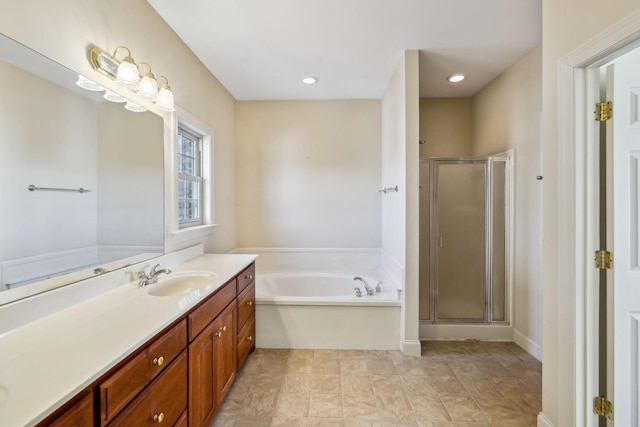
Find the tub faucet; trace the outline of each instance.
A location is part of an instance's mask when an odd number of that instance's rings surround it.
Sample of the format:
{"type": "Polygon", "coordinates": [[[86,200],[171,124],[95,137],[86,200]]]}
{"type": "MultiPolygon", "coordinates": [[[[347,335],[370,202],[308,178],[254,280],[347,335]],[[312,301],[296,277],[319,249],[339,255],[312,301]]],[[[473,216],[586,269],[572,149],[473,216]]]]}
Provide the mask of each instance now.
{"type": "Polygon", "coordinates": [[[139,286],[142,287],[149,285],[154,284],[158,281],[158,276],[161,274],[170,274],[172,270],[168,269],[164,269],[156,270],[161,264],[157,264],[152,267],[148,275],[145,273],[144,269],[136,274],[139,279],[139,286]]]}
{"type": "Polygon", "coordinates": [[[356,281],[361,281],[363,284],[365,288],[366,292],[368,296],[372,296],[374,294],[374,290],[362,277],[358,276],[354,277],[355,282],[356,281]]]}

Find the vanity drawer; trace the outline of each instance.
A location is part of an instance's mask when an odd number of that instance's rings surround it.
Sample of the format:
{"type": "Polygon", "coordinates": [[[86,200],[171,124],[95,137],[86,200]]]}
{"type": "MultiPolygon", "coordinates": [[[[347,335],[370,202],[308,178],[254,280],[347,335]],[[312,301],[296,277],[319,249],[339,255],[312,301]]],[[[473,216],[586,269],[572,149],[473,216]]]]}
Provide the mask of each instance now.
{"type": "Polygon", "coordinates": [[[254,281],[255,277],[255,264],[253,263],[242,272],[238,276],[238,293],[242,292],[250,283],[254,281]]]}
{"type": "Polygon", "coordinates": [[[110,427],[135,427],[156,426],[159,422],[163,425],[172,426],[180,419],[187,407],[187,354],[185,350],[160,376],[119,415],[111,422],[110,427]]]}
{"type": "Polygon", "coordinates": [[[238,297],[238,327],[242,327],[250,316],[255,312],[255,284],[254,282],[247,286],[238,297]]]}
{"type": "Polygon", "coordinates": [[[143,351],[119,369],[99,386],[100,394],[100,409],[101,425],[105,424],[115,417],[140,391],[167,367],[170,363],[186,346],[186,321],[184,319],[146,347],[143,351]]]}
{"type": "Polygon", "coordinates": [[[255,343],[255,316],[253,313],[238,334],[237,341],[237,345],[238,371],[240,369],[246,359],[248,355],[251,351],[255,343]]]}
{"type": "Polygon", "coordinates": [[[226,306],[236,298],[236,280],[233,279],[222,287],[212,296],[190,314],[188,317],[189,341],[194,339],[226,306]]]}

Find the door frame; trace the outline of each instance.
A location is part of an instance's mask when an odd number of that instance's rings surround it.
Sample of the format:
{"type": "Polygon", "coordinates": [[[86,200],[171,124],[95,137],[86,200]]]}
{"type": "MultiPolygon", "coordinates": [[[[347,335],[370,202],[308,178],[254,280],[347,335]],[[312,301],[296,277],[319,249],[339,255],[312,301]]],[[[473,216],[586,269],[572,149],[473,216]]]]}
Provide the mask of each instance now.
{"type": "MultiPolygon", "coordinates": [[[[575,405],[559,404],[558,425],[597,426],[597,417],[592,415],[592,398],[598,395],[597,380],[598,354],[597,339],[597,298],[588,289],[597,289],[598,275],[592,261],[598,240],[597,230],[598,224],[597,140],[598,136],[593,117],[593,107],[599,98],[598,91],[599,77],[597,67],[618,57],[635,47],[640,39],[640,10],[637,10],[591,40],[559,59],[557,64],[558,102],[557,128],[558,132],[557,150],[558,226],[557,238],[551,243],[556,245],[559,254],[566,254],[566,262],[558,264],[556,281],[559,285],[558,290],[559,323],[558,328],[557,370],[562,376],[558,382],[557,396],[562,396],[566,404],[573,401],[575,405]]],[[[543,425],[547,422],[542,414],[539,422],[543,425]]]]}

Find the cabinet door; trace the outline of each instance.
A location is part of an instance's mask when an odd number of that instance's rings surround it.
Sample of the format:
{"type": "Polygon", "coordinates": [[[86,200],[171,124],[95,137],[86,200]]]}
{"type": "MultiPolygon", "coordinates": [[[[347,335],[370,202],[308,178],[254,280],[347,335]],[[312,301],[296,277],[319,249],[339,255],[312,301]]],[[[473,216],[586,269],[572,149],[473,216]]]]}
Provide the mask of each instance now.
{"type": "Polygon", "coordinates": [[[214,329],[214,342],[216,406],[220,405],[236,377],[237,369],[237,351],[236,344],[237,342],[236,303],[229,305],[216,319],[213,323],[214,329]]]}
{"type": "Polygon", "coordinates": [[[214,389],[214,364],[215,360],[214,349],[214,325],[212,323],[202,331],[189,346],[188,350],[189,356],[189,402],[188,407],[189,417],[189,426],[194,427],[205,426],[213,416],[216,408],[216,403],[214,389]]]}
{"type": "Polygon", "coordinates": [[[85,427],[94,425],[93,416],[94,412],[93,403],[93,393],[89,393],[80,400],[49,425],[52,427],[85,427]]]}

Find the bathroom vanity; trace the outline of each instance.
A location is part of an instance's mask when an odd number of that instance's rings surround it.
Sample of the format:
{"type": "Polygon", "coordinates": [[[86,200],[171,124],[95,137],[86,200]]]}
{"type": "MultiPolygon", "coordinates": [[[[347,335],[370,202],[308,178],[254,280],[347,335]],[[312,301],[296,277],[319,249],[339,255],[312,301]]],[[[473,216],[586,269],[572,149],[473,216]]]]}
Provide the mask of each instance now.
{"type": "Polygon", "coordinates": [[[0,384],[8,390],[8,399],[0,408],[0,418],[6,426],[30,425],[49,426],[206,426],[212,419],[248,355],[255,347],[255,273],[254,256],[206,254],[176,265],[161,263],[174,271],[161,277],[156,284],[139,287],[136,281],[127,283],[0,336],[0,384]],[[205,274],[212,280],[197,282],[190,279],[205,274]],[[16,343],[31,343],[14,351],[9,347],[16,343]],[[32,343],[40,337],[48,337],[41,343],[32,343]],[[41,351],[42,357],[33,356],[32,351],[41,351]]]}

